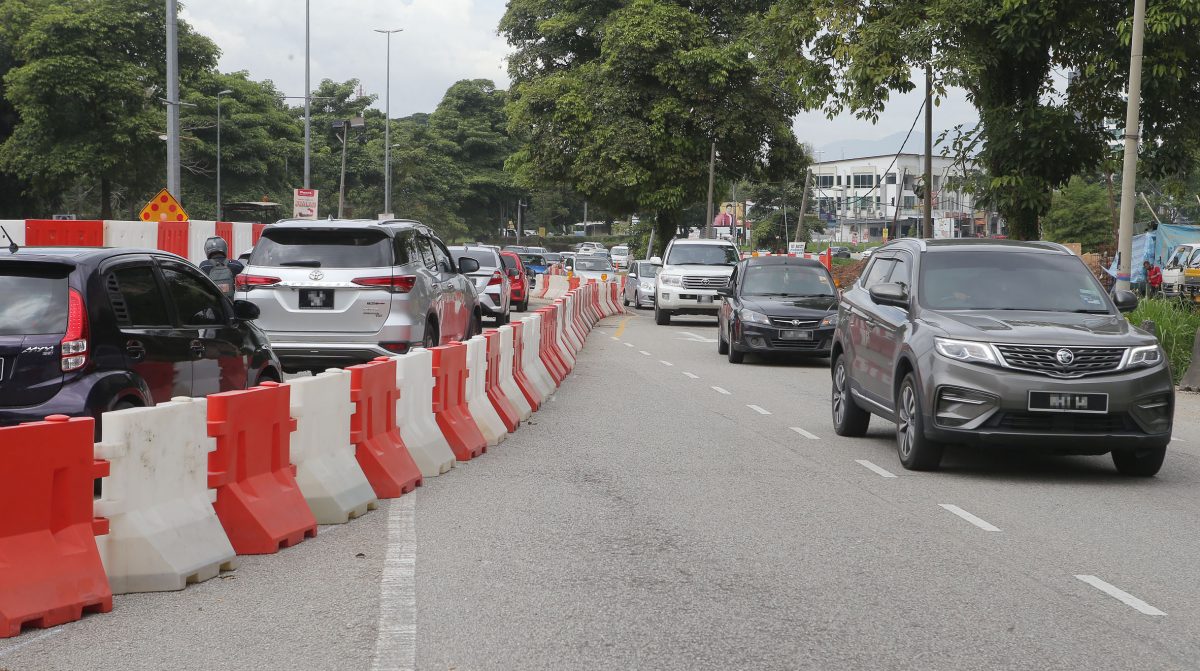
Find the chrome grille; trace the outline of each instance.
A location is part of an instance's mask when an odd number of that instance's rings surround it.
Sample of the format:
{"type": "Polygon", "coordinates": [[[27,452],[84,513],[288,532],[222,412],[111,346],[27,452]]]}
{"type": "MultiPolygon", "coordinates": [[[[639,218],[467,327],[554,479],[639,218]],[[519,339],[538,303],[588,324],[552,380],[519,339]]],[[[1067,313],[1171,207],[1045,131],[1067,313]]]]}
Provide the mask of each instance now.
{"type": "Polygon", "coordinates": [[[684,276],[682,279],[683,288],[690,289],[715,290],[724,287],[728,285],[728,278],[720,276],[684,276]]]}
{"type": "Polygon", "coordinates": [[[773,327],[785,329],[814,329],[819,326],[820,320],[777,318],[769,318],[773,327]]]}
{"type": "Polygon", "coordinates": [[[1126,348],[1116,347],[1078,347],[1062,346],[997,344],[995,346],[1009,367],[1035,372],[1057,377],[1072,377],[1116,371],[1120,366],[1126,354],[1126,348]],[[1070,363],[1062,363],[1057,355],[1061,351],[1070,352],[1070,363]]]}

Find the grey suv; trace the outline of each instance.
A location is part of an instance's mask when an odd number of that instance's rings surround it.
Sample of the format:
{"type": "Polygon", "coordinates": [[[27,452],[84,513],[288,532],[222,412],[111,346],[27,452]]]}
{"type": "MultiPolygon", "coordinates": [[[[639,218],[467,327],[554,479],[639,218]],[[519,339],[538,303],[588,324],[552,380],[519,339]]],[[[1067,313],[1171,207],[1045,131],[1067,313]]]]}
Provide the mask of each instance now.
{"type": "Polygon", "coordinates": [[[478,271],[478,262],[470,258],[455,259],[430,228],[413,221],[328,220],[284,220],[265,228],[250,257],[246,269],[236,277],[237,298],[254,302],[261,312],[256,324],[266,332],[286,372],[294,372],[357,364],[379,356],[407,352],[413,346],[431,346],[454,340],[464,340],[481,331],[481,313],[474,283],[464,274],[478,271]]]}
{"type": "Polygon", "coordinates": [[[838,435],[863,436],[873,413],[897,424],[897,451],[905,469],[937,469],[946,443],[1024,446],[1063,454],[1111,454],[1117,470],[1126,475],[1152,476],[1160,469],[1172,431],[1174,389],[1163,351],[1154,337],[1130,325],[1120,312],[1135,309],[1138,299],[1130,292],[1115,292],[1115,304],[1081,261],[1060,244],[1036,242],[898,240],[878,249],[858,282],[843,294],[832,352],[832,418],[838,435]]]}

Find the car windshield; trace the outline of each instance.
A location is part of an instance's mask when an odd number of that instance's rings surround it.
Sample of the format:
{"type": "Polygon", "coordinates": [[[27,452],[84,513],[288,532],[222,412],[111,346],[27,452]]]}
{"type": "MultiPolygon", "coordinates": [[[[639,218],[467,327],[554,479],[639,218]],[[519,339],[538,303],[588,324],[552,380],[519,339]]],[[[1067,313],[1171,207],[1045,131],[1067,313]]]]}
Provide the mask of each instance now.
{"type": "Polygon", "coordinates": [[[748,266],[742,284],[742,294],[746,296],[835,296],[834,288],[827,272],[822,268],[807,266],[785,265],[748,266]]]}
{"type": "Polygon", "coordinates": [[[1030,252],[1000,253],[979,251],[927,252],[922,259],[918,301],[924,307],[937,310],[996,310],[1109,313],[1112,309],[1103,289],[1076,256],[1030,252]]]}
{"type": "Polygon", "coordinates": [[[468,257],[478,261],[481,269],[494,269],[498,267],[497,262],[497,255],[493,251],[481,249],[461,248],[449,248],[456,260],[462,257],[468,257]]]}
{"type": "Polygon", "coordinates": [[[655,264],[641,264],[638,268],[638,274],[640,277],[653,278],[657,276],[661,270],[662,266],[655,264]]]}
{"type": "Polygon", "coordinates": [[[360,268],[385,267],[393,265],[392,240],[378,230],[269,228],[263,232],[250,257],[250,265],[273,267],[288,266],[322,268],[360,268]]]}
{"type": "Polygon", "coordinates": [[[539,266],[546,266],[547,264],[545,259],[542,255],[522,254],[520,256],[522,260],[526,265],[539,266]]]}
{"type": "Polygon", "coordinates": [[[613,269],[611,261],[604,257],[584,257],[582,258],[577,258],[575,262],[575,269],[579,271],[608,271],[613,269]]]}
{"type": "Polygon", "coordinates": [[[1191,255],[1191,256],[1187,264],[1191,267],[1195,267],[1200,266],[1200,248],[1197,248],[1191,255]]]}
{"type": "Polygon", "coordinates": [[[21,264],[14,267],[0,267],[0,295],[6,297],[0,303],[0,336],[47,335],[65,333],[68,320],[68,292],[67,271],[56,267],[34,268],[21,264]]]}
{"type": "Polygon", "coordinates": [[[547,263],[557,263],[562,261],[564,257],[560,254],[552,253],[548,253],[543,255],[543,257],[547,263]]]}
{"type": "Polygon", "coordinates": [[[665,265],[735,265],[739,260],[737,250],[731,245],[676,244],[672,247],[665,265]]]}
{"type": "Polygon", "coordinates": [[[629,251],[628,247],[624,246],[616,246],[612,248],[611,253],[615,255],[628,255],[629,251]]]}

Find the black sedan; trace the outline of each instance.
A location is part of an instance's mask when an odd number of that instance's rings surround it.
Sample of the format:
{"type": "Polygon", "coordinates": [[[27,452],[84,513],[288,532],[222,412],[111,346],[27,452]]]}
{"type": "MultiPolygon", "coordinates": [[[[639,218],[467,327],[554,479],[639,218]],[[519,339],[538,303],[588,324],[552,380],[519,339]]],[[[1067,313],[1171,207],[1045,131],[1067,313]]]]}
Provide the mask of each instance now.
{"type": "Polygon", "coordinates": [[[838,295],[832,277],[827,269],[817,261],[794,257],[753,257],[738,263],[727,287],[719,291],[723,301],[718,313],[718,353],[727,355],[730,363],[740,363],[748,352],[762,353],[775,352],[829,357],[833,332],[837,322],[838,295]]]}

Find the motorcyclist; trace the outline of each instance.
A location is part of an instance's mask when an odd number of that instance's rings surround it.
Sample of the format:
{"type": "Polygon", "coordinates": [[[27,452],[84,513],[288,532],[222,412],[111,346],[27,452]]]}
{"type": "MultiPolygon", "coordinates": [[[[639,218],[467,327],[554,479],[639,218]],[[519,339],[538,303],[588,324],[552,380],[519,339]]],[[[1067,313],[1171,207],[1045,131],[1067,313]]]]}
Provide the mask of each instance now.
{"type": "Polygon", "coordinates": [[[228,244],[224,239],[218,236],[214,236],[207,239],[204,244],[206,259],[199,266],[200,270],[208,276],[226,296],[233,298],[235,283],[234,278],[244,270],[244,266],[240,261],[228,259],[228,244]]]}

